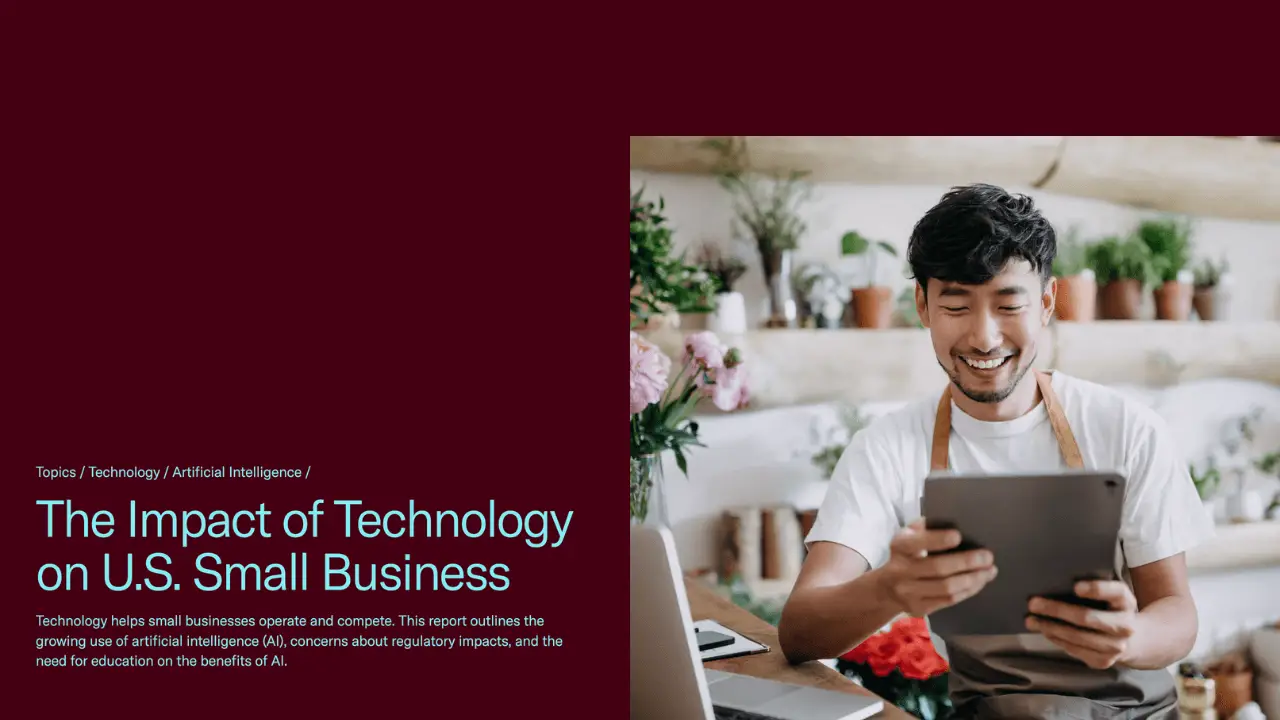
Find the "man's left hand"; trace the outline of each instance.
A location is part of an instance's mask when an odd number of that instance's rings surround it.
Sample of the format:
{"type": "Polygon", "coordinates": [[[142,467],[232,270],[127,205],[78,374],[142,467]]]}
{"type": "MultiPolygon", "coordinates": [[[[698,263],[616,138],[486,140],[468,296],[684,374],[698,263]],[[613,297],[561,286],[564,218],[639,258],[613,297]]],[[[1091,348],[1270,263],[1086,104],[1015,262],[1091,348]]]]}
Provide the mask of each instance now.
{"type": "Polygon", "coordinates": [[[1026,624],[1027,629],[1041,634],[1069,654],[1095,669],[1106,669],[1124,661],[1137,626],[1137,603],[1134,594],[1125,583],[1118,581],[1090,581],[1077,583],[1074,590],[1079,597],[1104,601],[1109,605],[1109,610],[1100,610],[1037,597],[1028,603],[1028,611],[1038,617],[1027,617],[1026,624]]]}

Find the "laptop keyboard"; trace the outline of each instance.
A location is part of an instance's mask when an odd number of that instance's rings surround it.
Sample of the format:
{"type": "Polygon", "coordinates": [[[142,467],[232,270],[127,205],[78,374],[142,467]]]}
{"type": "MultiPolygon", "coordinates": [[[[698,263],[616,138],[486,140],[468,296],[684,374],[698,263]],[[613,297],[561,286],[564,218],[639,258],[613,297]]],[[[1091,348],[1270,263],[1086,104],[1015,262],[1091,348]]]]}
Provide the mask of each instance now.
{"type": "Polygon", "coordinates": [[[772,715],[765,715],[753,712],[732,709],[720,707],[713,707],[715,720],[782,720],[772,715]]]}

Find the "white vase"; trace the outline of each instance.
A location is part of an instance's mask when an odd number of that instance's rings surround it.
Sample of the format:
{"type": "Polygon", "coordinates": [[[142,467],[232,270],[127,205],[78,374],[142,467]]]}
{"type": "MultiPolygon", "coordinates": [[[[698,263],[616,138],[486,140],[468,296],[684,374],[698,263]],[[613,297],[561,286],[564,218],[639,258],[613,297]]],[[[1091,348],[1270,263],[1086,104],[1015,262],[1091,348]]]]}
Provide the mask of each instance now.
{"type": "Polygon", "coordinates": [[[747,331],[747,323],[745,299],[741,292],[734,292],[716,294],[716,308],[709,318],[709,329],[716,334],[741,334],[747,331]]]}

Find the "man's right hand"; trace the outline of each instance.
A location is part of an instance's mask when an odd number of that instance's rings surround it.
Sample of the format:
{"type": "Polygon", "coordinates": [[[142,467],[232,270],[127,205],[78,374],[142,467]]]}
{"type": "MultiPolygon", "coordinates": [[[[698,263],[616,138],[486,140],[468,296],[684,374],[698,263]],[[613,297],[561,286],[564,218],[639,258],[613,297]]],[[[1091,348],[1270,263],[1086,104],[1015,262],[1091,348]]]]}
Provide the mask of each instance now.
{"type": "Polygon", "coordinates": [[[957,530],[926,530],[922,519],[914,522],[895,536],[890,547],[890,558],[880,571],[882,587],[892,603],[898,606],[902,612],[915,617],[922,617],[943,608],[951,606],[975,595],[997,576],[991,552],[983,549],[941,554],[959,545],[962,538],[957,530]]]}

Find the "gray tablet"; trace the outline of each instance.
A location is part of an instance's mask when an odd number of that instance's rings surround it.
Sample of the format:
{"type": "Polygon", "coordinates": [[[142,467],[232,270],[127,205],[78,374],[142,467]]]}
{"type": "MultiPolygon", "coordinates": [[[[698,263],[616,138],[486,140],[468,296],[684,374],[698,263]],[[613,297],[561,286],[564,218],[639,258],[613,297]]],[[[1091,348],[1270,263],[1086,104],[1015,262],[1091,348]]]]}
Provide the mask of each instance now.
{"type": "Polygon", "coordinates": [[[963,539],[960,550],[982,547],[992,551],[999,575],[977,595],[928,616],[932,632],[944,638],[950,635],[1009,635],[1029,632],[1025,626],[1028,599],[1036,595],[1105,609],[1101,603],[1076,597],[1073,590],[1076,581],[1087,579],[1117,579],[1115,566],[1125,490],[1125,477],[1113,472],[1068,471],[1044,475],[960,475],[936,472],[925,481],[921,511],[928,529],[959,529],[963,539]]]}

